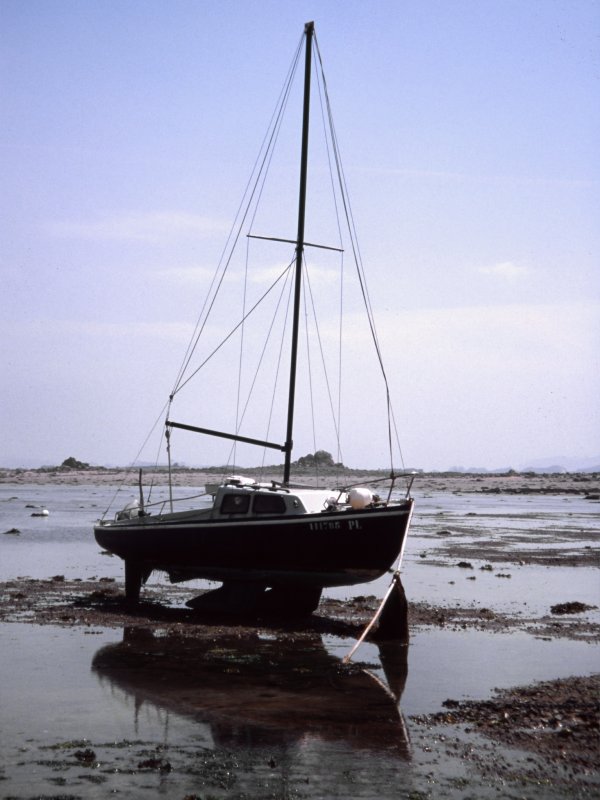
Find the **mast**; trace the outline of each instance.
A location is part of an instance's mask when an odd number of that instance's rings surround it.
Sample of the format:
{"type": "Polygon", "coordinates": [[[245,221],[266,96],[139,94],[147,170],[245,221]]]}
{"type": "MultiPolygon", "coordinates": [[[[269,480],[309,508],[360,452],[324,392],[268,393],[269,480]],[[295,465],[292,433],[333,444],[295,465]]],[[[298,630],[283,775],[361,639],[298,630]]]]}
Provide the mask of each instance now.
{"type": "Polygon", "coordinates": [[[304,246],[305,211],[306,199],[309,123],[311,71],[312,43],[314,28],[314,22],[307,22],[305,26],[305,63],[304,86],[303,115],[301,153],[300,178],[298,213],[298,229],[296,241],[296,254],[294,300],[288,404],[287,426],[283,483],[289,484],[292,447],[293,447],[293,428],[298,340],[302,275],[302,265],[304,246]]]}

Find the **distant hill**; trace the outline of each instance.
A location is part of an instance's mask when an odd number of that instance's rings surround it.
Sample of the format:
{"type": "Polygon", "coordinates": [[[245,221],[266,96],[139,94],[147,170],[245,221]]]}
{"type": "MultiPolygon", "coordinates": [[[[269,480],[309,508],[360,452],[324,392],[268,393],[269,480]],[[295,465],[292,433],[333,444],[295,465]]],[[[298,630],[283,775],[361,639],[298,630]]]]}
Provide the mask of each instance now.
{"type": "MultiPolygon", "coordinates": [[[[509,472],[547,474],[576,473],[595,473],[600,472],[600,456],[588,458],[580,458],[558,457],[527,461],[518,466],[504,466],[495,468],[454,466],[449,467],[447,472],[471,474],[505,474],[509,472]]],[[[432,472],[438,472],[446,470],[432,470],[432,472]]]]}
{"type": "Polygon", "coordinates": [[[522,467],[520,471],[530,471],[542,473],[577,472],[585,473],[600,472],[600,455],[587,458],[571,458],[563,456],[556,456],[544,459],[538,459],[527,462],[527,466],[522,467]]]}
{"type": "MultiPolygon", "coordinates": [[[[516,465],[509,465],[493,468],[478,466],[451,465],[446,469],[433,469],[417,467],[406,468],[406,472],[447,473],[488,475],[502,475],[512,472],[546,474],[575,473],[600,473],[600,455],[590,457],[575,458],[563,456],[556,456],[543,459],[531,459],[516,465]]],[[[8,457],[1,460],[0,469],[32,469],[55,470],[59,466],[48,459],[21,459],[8,457]]],[[[183,470],[188,469],[219,473],[239,473],[243,474],[256,471],[256,467],[190,465],[174,464],[174,469],[183,470]]],[[[132,467],[114,464],[95,465],[80,462],[91,470],[106,469],[138,469],[164,471],[168,469],[166,464],[156,465],[146,462],[141,462],[132,467]]],[[[347,473],[387,473],[386,469],[361,468],[346,468],[347,473]]],[[[282,465],[271,465],[263,469],[275,472],[282,469],[282,465]]],[[[322,466],[321,471],[325,473],[336,468],[322,466]]],[[[294,469],[298,470],[299,466],[296,462],[294,469]]],[[[62,467],[67,466],[64,461],[62,467]]]]}

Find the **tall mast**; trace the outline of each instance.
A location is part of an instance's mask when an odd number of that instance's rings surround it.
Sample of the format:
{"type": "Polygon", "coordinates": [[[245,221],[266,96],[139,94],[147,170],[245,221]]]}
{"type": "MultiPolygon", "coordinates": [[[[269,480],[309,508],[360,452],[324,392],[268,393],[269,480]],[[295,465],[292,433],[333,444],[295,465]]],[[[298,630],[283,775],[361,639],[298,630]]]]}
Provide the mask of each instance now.
{"type": "Polygon", "coordinates": [[[314,28],[314,22],[307,22],[305,26],[305,67],[301,159],[298,216],[298,229],[296,241],[296,255],[294,301],[288,405],[287,428],[285,447],[285,459],[283,480],[285,484],[289,483],[292,448],[293,446],[293,424],[295,393],[298,340],[302,274],[302,265],[304,246],[304,238],[308,150],[311,71],[312,43],[314,28]]]}

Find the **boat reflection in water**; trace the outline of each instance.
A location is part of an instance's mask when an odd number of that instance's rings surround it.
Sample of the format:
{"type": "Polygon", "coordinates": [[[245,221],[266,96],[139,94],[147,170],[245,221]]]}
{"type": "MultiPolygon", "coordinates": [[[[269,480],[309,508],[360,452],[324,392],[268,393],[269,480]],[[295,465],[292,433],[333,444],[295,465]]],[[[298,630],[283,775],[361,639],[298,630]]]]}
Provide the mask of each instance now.
{"type": "Polygon", "coordinates": [[[290,745],[309,738],[340,742],[353,748],[392,752],[402,759],[410,757],[407,731],[399,706],[407,675],[407,646],[392,642],[379,644],[382,678],[358,665],[346,665],[328,652],[320,636],[314,633],[308,639],[265,638],[257,634],[242,638],[228,637],[206,640],[177,635],[160,635],[144,629],[125,628],[123,642],[103,647],[94,656],[92,670],[102,679],[133,697],[136,715],[145,704],[210,725],[215,746],[263,746],[273,743],[290,745]]]}

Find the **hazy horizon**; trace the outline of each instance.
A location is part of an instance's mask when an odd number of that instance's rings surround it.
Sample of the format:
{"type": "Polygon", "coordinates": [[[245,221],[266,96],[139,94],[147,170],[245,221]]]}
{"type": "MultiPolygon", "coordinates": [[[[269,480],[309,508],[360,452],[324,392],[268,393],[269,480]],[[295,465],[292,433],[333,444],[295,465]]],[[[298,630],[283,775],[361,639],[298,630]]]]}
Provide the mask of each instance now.
{"type": "MultiPolygon", "coordinates": [[[[415,469],[427,472],[488,472],[493,473],[504,472],[512,469],[521,472],[529,469],[542,471],[551,467],[557,467],[569,472],[581,472],[593,469],[600,468],[600,455],[593,457],[575,459],[559,456],[542,459],[532,459],[521,464],[497,465],[493,467],[485,466],[450,465],[444,468],[436,468],[418,465],[406,465],[405,469],[415,469]]],[[[0,469],[34,469],[59,467],[69,456],[55,461],[38,459],[20,463],[18,459],[7,459],[0,464],[0,469]]],[[[74,457],[79,461],[89,464],[90,468],[123,469],[134,469],[155,466],[162,469],[167,467],[167,462],[160,462],[156,465],[145,462],[140,462],[134,465],[128,464],[106,463],[102,464],[87,462],[85,458],[74,457]]],[[[206,469],[217,469],[225,465],[215,464],[189,464],[177,462],[173,468],[206,469]]],[[[350,465],[345,464],[346,468],[359,470],[363,469],[367,471],[385,469],[387,467],[366,467],[360,464],[350,465]]],[[[258,465],[243,467],[237,464],[235,468],[250,469],[261,469],[258,465]]],[[[266,467],[282,467],[284,463],[278,464],[274,462],[266,467]]]]}

